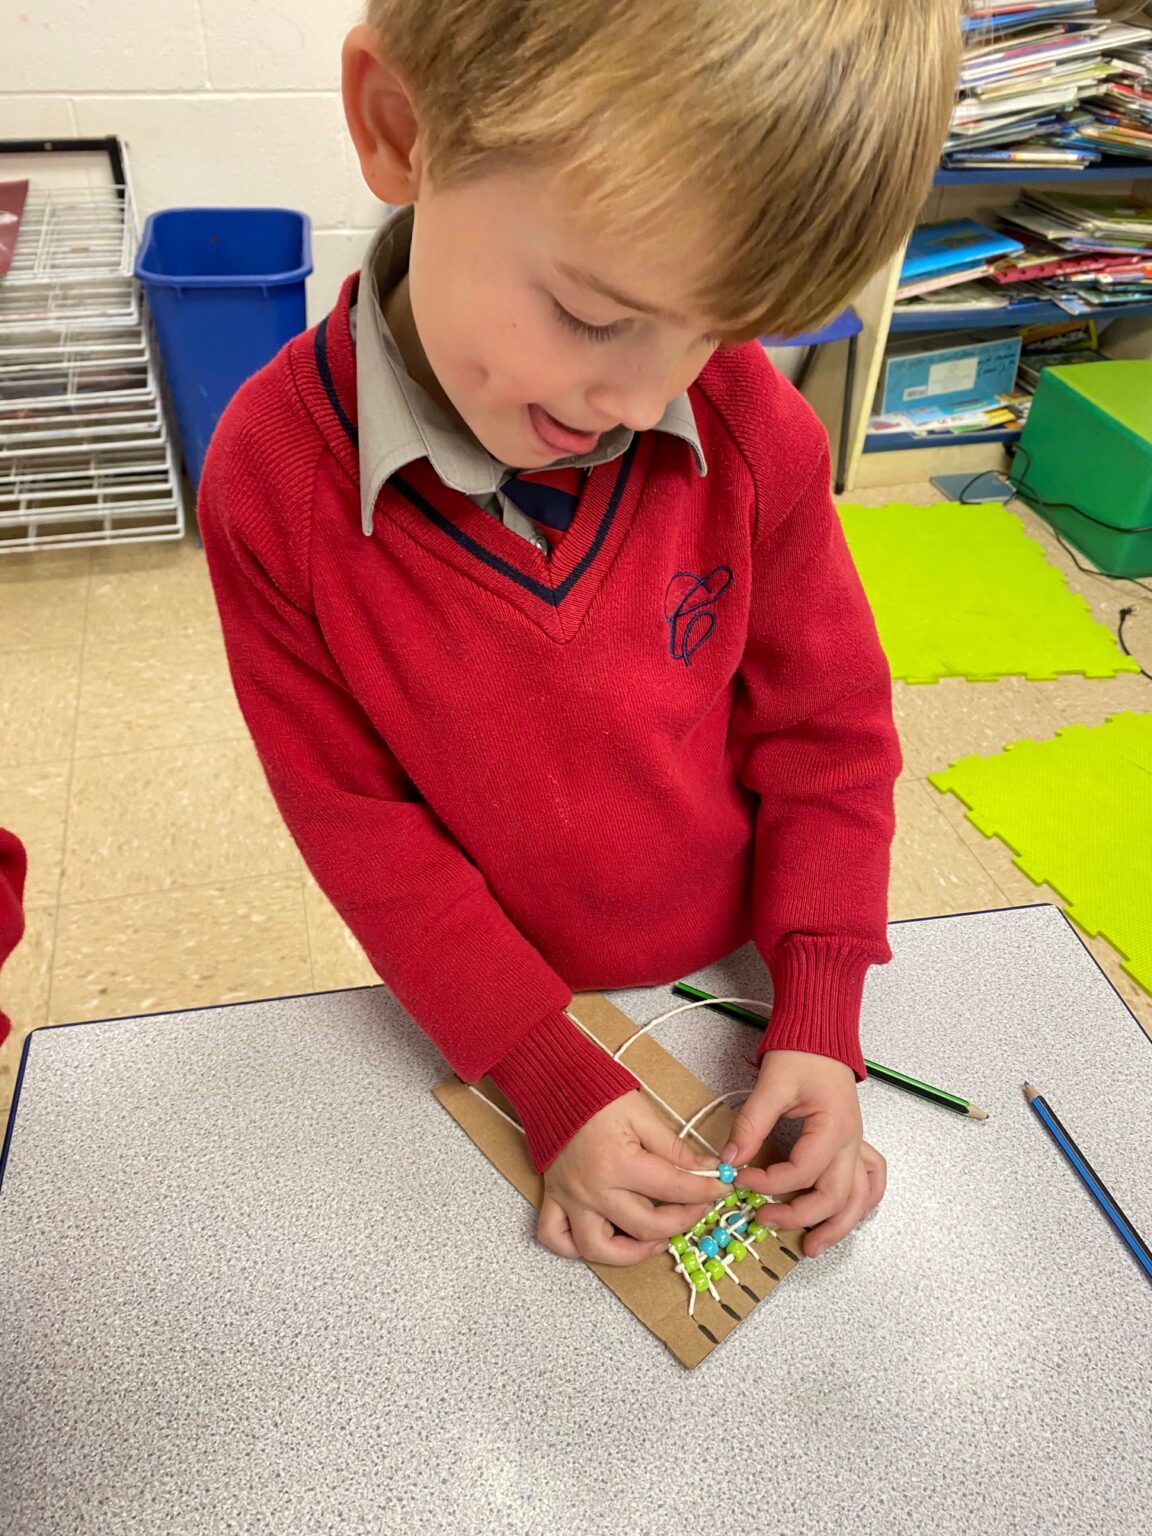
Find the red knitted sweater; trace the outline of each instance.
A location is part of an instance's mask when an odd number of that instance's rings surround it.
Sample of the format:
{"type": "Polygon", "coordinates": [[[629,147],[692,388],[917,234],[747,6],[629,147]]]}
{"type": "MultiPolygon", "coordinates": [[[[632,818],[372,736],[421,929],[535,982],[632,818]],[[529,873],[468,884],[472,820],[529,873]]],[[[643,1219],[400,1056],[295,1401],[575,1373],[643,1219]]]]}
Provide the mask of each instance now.
{"type": "Polygon", "coordinates": [[[755,940],[773,975],[775,1004],[763,1046],[836,1056],[863,1075],[857,1019],[866,968],[886,959],[886,890],[898,757],[886,664],[829,495],[826,435],[755,344],[716,354],[690,392],[710,472],[698,478],[686,444],[654,432],[640,435],[624,458],[591,470],[574,523],[550,558],[438,479],[425,459],[400,472],[379,495],[371,539],[360,528],[351,278],[332,317],[291,344],[238,394],[215,437],[201,487],[200,520],[237,692],[276,800],[310,867],[387,984],[465,1080],[491,1073],[521,1114],[538,1167],[544,1167],[589,1116],[636,1085],[564,1016],[574,990],[665,984],[755,940]]]}
{"type": "MultiPolygon", "coordinates": [[[[0,968],[20,940],[24,931],[22,899],[27,866],[25,851],[14,835],[0,827],[0,968]]],[[[10,1022],[0,1009],[0,1045],[4,1041],[10,1031],[10,1022]]]]}

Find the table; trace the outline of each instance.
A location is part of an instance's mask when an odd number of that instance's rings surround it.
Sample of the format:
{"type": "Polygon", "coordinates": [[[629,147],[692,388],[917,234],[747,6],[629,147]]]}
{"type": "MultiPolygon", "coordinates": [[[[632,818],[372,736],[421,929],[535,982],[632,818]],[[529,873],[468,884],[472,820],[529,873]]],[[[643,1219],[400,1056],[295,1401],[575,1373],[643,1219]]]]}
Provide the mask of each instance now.
{"type": "MultiPolygon", "coordinates": [[[[968,1095],[991,1112],[987,1124],[967,1121],[874,1082],[862,1091],[869,1136],[890,1157],[890,1192],[879,1214],[840,1249],[799,1267],[736,1335],[691,1375],[584,1269],[533,1247],[531,1212],[431,1098],[439,1058],[381,988],[38,1031],[30,1038],[0,1197],[0,1518],[8,1535],[363,1532],[660,1533],[728,1529],[819,1535],[1144,1532],[1152,1502],[1152,1291],[1021,1099],[1026,1077],[1042,1087],[1138,1227],[1152,1231],[1148,1149],[1152,1046],[1059,912],[1039,907],[893,925],[894,965],[869,979],[863,1032],[866,1054],[968,1095]]],[[[711,1014],[663,1025],[659,1037],[721,1091],[734,1086],[750,1032],[711,1014]]],[[[714,992],[763,995],[761,963],[746,951],[695,979],[714,992]]],[[[666,991],[616,995],[640,1019],[675,1003],[666,991]]]]}

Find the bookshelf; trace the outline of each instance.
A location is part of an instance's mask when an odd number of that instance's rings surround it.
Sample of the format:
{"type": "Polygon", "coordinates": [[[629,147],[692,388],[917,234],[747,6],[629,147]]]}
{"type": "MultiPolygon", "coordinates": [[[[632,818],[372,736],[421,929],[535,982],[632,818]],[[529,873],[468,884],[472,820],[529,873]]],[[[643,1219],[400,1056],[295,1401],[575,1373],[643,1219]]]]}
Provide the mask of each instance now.
{"type": "MultiPolygon", "coordinates": [[[[888,267],[877,274],[853,302],[865,327],[859,341],[858,381],[850,430],[851,447],[846,478],[847,493],[926,479],[938,474],[1005,470],[1017,432],[978,432],[950,441],[893,434],[874,435],[867,430],[890,336],[909,332],[994,330],[1021,327],[1069,317],[1056,304],[1037,302],[1000,310],[974,308],[936,316],[906,315],[895,311],[895,295],[904,254],[902,250],[888,267]]],[[[999,170],[979,172],[938,171],[933,191],[917,219],[918,223],[995,214],[1014,203],[1020,190],[1031,185],[1059,183],[1152,197],[1152,164],[1120,162],[1079,170],[999,170]]],[[[1097,318],[1108,326],[1102,348],[1116,358],[1152,358],[1152,301],[1110,307],[1097,318]]],[[[841,425],[844,359],[842,347],[821,348],[804,391],[835,440],[841,425]]]]}

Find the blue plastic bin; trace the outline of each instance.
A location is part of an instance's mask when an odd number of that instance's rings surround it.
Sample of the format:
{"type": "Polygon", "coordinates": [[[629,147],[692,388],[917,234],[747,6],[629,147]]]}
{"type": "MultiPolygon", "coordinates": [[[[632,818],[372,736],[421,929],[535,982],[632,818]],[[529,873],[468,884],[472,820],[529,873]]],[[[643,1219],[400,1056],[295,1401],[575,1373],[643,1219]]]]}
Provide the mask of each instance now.
{"type": "Polygon", "coordinates": [[[187,208],[162,211],[148,218],[134,270],[147,295],[178,423],[186,465],[194,484],[198,484],[210,438],[228,402],[243,383],[306,326],[305,278],[312,272],[310,220],[302,213],[276,208],[187,208]]]}

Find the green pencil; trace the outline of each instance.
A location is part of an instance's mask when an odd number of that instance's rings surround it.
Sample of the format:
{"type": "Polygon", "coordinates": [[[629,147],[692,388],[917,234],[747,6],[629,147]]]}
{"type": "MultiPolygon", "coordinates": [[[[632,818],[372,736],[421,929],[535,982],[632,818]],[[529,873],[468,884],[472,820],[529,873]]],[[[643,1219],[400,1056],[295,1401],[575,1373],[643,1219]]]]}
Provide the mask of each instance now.
{"type": "MultiPolygon", "coordinates": [[[[866,1066],[870,1076],[964,1116],[979,1120],[986,1120],[988,1116],[986,1111],[964,1099],[868,1059],[866,1066]]],[[[678,982],[672,988],[674,993],[684,998],[705,1003],[712,1010],[764,1029],[768,1021],[768,1016],[737,1004],[718,1002],[712,995],[686,983],[678,982]]]]}

